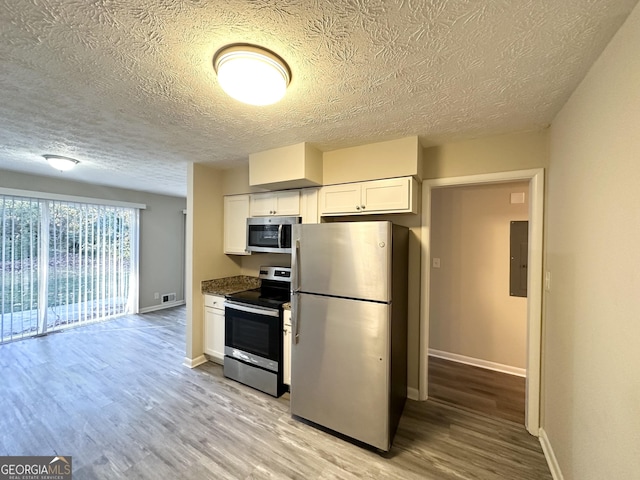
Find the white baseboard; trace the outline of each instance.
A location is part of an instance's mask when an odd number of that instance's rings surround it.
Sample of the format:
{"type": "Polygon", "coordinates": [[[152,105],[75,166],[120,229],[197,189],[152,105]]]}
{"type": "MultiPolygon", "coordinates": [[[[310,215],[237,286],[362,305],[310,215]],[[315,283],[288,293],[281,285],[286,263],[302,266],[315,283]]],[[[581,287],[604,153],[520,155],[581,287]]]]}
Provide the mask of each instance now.
{"type": "Polygon", "coordinates": [[[184,358],[183,365],[188,367],[190,368],[194,368],[207,362],[208,361],[207,357],[203,354],[193,359],[191,359],[187,357],[184,358]]]}
{"type": "Polygon", "coordinates": [[[442,351],[429,348],[428,353],[431,356],[470,365],[513,375],[522,377],[526,377],[526,369],[506,365],[466,356],[442,351]]]}
{"type": "Polygon", "coordinates": [[[407,397],[412,400],[419,400],[419,390],[414,388],[408,387],[407,390],[407,397]]]}
{"type": "Polygon", "coordinates": [[[139,309],[139,313],[141,314],[148,313],[154,311],[170,308],[177,306],[184,305],[186,301],[182,300],[181,301],[169,302],[159,305],[151,306],[139,309]]]}
{"type": "Polygon", "coordinates": [[[540,428],[539,433],[539,440],[541,444],[542,448],[544,454],[551,473],[554,480],[564,480],[563,476],[560,469],[557,459],[551,445],[547,435],[543,428],[540,428]]]}

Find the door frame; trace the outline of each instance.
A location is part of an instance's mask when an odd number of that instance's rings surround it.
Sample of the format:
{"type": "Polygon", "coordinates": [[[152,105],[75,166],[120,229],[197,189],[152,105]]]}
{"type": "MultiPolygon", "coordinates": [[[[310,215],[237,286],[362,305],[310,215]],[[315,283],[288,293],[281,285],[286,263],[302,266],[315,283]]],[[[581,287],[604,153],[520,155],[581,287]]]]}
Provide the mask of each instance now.
{"type": "Polygon", "coordinates": [[[540,422],[541,347],[542,336],[543,254],[544,197],[544,168],[425,180],[422,184],[421,261],[420,351],[418,400],[426,400],[428,396],[428,363],[431,254],[431,197],[433,188],[525,181],[529,181],[529,229],[527,323],[527,357],[525,427],[532,435],[539,436],[540,422]]]}

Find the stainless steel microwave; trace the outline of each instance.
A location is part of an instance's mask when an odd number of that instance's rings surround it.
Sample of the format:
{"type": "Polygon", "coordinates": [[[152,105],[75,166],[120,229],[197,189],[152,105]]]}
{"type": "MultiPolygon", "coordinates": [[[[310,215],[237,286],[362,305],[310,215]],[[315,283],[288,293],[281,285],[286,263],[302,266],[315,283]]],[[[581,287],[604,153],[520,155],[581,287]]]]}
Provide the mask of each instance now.
{"type": "Polygon", "coordinates": [[[247,251],[254,252],[283,253],[291,253],[291,239],[292,227],[294,224],[301,223],[301,217],[292,217],[275,216],[271,217],[255,217],[247,218],[247,251]]]}

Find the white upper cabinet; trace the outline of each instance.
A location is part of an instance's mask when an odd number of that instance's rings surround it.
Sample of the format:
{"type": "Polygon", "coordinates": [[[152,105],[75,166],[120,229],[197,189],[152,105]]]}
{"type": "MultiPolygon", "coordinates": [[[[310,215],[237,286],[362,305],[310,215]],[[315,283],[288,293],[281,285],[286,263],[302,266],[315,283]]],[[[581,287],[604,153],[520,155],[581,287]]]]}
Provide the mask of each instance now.
{"type": "Polygon", "coordinates": [[[248,255],[251,253],[247,251],[246,219],[249,215],[249,195],[233,195],[224,197],[224,254],[248,255]]]}
{"type": "Polygon", "coordinates": [[[300,190],[285,190],[266,193],[254,194],[250,194],[250,216],[254,217],[259,216],[300,216],[300,190]]]}
{"type": "Polygon", "coordinates": [[[300,195],[300,215],[302,218],[302,223],[320,223],[320,218],[318,210],[318,196],[319,188],[306,188],[301,190],[300,195]]]}
{"type": "Polygon", "coordinates": [[[319,202],[320,215],[341,214],[356,212],[356,208],[360,211],[361,197],[361,184],[354,183],[342,184],[323,187],[320,189],[319,202]]]}
{"type": "Polygon", "coordinates": [[[417,213],[418,204],[417,197],[417,181],[412,177],[404,177],[381,180],[327,186],[320,189],[319,202],[320,216],[337,215],[396,213],[417,213]]]}

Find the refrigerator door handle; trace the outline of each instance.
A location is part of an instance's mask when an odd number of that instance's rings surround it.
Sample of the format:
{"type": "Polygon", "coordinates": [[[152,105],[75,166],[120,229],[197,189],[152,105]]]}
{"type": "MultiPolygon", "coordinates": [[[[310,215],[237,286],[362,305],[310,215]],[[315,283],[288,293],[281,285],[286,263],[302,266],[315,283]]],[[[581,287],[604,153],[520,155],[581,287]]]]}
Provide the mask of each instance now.
{"type": "Polygon", "coordinates": [[[293,344],[297,344],[299,341],[299,298],[300,276],[300,272],[299,268],[300,262],[300,240],[296,239],[292,254],[291,265],[292,272],[291,297],[291,307],[292,313],[291,317],[292,327],[292,340],[293,344]]]}
{"type": "Polygon", "coordinates": [[[292,338],[292,342],[296,345],[299,341],[299,315],[298,311],[299,303],[299,295],[297,292],[293,292],[291,299],[291,304],[292,312],[291,318],[293,334],[292,338]]]}
{"type": "Polygon", "coordinates": [[[300,240],[296,238],[295,243],[295,248],[293,249],[292,262],[292,269],[293,275],[291,289],[293,293],[299,292],[300,286],[300,271],[299,267],[300,261],[300,240]]]}

